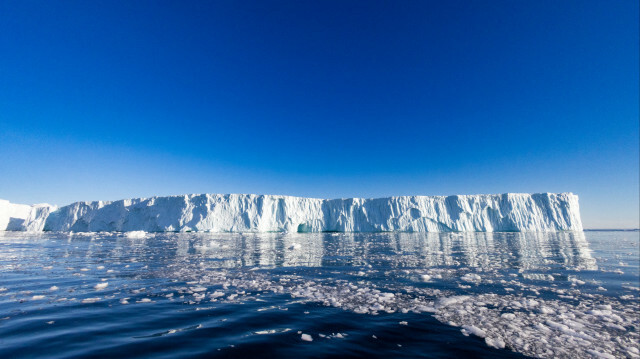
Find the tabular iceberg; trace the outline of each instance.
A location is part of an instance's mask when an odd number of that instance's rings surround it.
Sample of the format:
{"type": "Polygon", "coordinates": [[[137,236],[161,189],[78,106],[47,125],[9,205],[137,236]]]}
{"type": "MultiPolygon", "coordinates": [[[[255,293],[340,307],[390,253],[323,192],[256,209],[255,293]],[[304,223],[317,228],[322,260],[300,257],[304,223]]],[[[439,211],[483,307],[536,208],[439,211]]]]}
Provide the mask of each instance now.
{"type": "Polygon", "coordinates": [[[382,232],[391,231],[414,232],[487,232],[510,231],[530,232],[553,231],[582,231],[578,199],[573,193],[508,194],[495,195],[409,196],[369,199],[356,198],[344,199],[321,199],[273,195],[213,194],[189,195],[130,199],[115,201],[78,202],[60,208],[43,204],[31,206],[14,204],[0,199],[0,230],[93,232],[98,231],[145,231],[149,232],[168,231],[247,232],[382,232]]]}
{"type": "Polygon", "coordinates": [[[21,204],[15,204],[5,200],[0,199],[0,230],[19,231],[42,231],[46,220],[49,214],[57,209],[57,207],[46,204],[27,205],[21,204]]]}

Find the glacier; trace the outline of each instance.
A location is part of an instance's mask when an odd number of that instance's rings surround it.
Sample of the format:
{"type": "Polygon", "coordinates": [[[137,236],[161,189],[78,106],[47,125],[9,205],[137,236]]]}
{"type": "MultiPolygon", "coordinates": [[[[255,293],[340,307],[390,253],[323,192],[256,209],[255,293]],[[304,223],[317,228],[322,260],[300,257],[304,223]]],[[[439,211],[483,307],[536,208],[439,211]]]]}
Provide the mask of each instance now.
{"type": "Polygon", "coordinates": [[[19,231],[62,231],[85,232],[117,231],[121,232],[138,231],[154,232],[175,231],[224,232],[473,232],[536,232],[583,231],[577,195],[570,193],[506,193],[504,194],[436,196],[404,196],[370,199],[359,198],[339,199],[324,199],[271,195],[235,194],[202,194],[128,199],[113,201],[77,202],[60,208],[46,204],[30,205],[15,204],[0,199],[0,230],[19,231]]]}

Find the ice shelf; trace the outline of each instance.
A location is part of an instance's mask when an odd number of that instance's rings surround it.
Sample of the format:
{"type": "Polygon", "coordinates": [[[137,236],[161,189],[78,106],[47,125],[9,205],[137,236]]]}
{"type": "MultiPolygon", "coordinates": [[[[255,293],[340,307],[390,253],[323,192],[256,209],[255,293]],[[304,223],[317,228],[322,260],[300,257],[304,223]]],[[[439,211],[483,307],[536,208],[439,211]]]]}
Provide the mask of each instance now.
{"type": "Polygon", "coordinates": [[[273,195],[231,194],[204,194],[128,199],[116,201],[77,202],[60,208],[44,204],[22,205],[0,200],[0,230],[29,231],[64,231],[85,232],[108,231],[144,231],[148,232],[171,231],[246,232],[383,232],[390,231],[413,232],[490,232],[507,231],[530,232],[555,231],[582,231],[578,200],[578,196],[571,193],[546,193],[532,194],[509,193],[493,195],[409,196],[368,199],[359,198],[339,199],[321,199],[273,195]]]}

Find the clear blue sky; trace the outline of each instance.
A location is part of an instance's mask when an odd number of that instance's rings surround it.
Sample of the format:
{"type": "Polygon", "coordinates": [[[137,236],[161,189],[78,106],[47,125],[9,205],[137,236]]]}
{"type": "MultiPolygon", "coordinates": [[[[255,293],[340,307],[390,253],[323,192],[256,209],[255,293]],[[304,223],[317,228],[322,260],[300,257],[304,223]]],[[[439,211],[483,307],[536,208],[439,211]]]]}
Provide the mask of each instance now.
{"type": "Polygon", "coordinates": [[[638,227],[639,215],[639,12],[637,0],[605,1],[344,1],[57,1],[3,0],[0,7],[0,197],[19,203],[47,202],[62,205],[75,201],[192,193],[251,193],[327,197],[374,197],[396,195],[438,195],[519,192],[574,192],[580,196],[583,220],[587,228],[638,227]]]}

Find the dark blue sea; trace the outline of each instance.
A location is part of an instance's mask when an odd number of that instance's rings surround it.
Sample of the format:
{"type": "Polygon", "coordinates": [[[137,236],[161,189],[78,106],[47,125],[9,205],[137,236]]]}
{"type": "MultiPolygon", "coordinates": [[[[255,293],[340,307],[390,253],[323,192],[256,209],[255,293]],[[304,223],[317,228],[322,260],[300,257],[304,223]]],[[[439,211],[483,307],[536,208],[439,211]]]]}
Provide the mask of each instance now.
{"type": "Polygon", "coordinates": [[[357,234],[331,233],[307,234],[113,233],[36,233],[0,232],[0,358],[255,358],[416,358],[602,357],[639,358],[639,233],[620,231],[575,233],[461,233],[427,234],[405,233],[357,234]]]}

